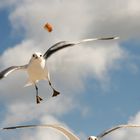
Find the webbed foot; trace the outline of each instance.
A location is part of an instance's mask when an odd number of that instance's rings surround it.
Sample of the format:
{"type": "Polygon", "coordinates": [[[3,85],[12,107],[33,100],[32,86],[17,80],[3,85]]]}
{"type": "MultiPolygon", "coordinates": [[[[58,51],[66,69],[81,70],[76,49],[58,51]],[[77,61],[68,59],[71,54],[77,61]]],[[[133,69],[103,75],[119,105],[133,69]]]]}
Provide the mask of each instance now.
{"type": "Polygon", "coordinates": [[[61,93],[53,89],[53,93],[52,97],[54,97],[60,94],[61,93]]]}
{"type": "Polygon", "coordinates": [[[40,96],[36,96],[36,103],[38,104],[43,100],[40,96]]]}

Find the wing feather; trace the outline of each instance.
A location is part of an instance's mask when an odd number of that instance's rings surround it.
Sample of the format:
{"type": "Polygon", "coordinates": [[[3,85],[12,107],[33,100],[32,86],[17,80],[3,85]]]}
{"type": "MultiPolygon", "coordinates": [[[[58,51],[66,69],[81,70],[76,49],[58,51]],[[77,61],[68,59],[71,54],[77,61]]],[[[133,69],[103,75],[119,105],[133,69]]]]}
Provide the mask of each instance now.
{"type": "Polygon", "coordinates": [[[80,140],[78,137],[71,132],[65,128],[59,125],[54,125],[47,124],[43,125],[24,125],[20,126],[6,127],[1,129],[6,130],[14,129],[27,128],[34,128],[36,127],[41,128],[43,127],[48,128],[46,127],[50,128],[49,127],[57,130],[64,135],[67,139],[72,140],[80,140]]]}
{"type": "Polygon", "coordinates": [[[129,124],[125,125],[119,125],[105,131],[96,137],[98,138],[99,138],[99,139],[112,132],[118,129],[123,128],[127,128],[136,127],[140,127],[140,125],[129,124]]]}
{"type": "Polygon", "coordinates": [[[1,79],[7,76],[11,73],[15,71],[15,70],[26,69],[27,65],[22,65],[24,66],[12,66],[7,68],[0,72],[0,79],[1,79]]]}
{"type": "Polygon", "coordinates": [[[48,59],[51,55],[60,50],[65,48],[74,46],[78,44],[84,43],[85,42],[89,42],[99,40],[111,40],[118,39],[118,37],[105,37],[103,38],[97,38],[85,39],[78,41],[72,42],[66,41],[62,41],[55,44],[46,51],[44,55],[43,55],[45,59],[48,59]]]}

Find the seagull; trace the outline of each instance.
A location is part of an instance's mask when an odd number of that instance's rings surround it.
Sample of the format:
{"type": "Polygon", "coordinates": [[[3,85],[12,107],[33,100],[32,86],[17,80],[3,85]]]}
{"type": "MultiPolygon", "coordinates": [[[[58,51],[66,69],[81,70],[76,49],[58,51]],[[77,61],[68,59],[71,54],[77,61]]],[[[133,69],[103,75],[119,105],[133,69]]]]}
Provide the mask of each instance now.
{"type": "MultiPolygon", "coordinates": [[[[17,129],[26,128],[51,128],[55,129],[61,133],[69,140],[80,140],[80,138],[79,138],[69,130],[60,125],[54,124],[55,125],[47,124],[43,124],[41,125],[26,125],[7,127],[0,129],[3,130],[17,129]]],[[[125,124],[123,125],[119,125],[107,130],[106,130],[97,136],[89,136],[87,140],[100,140],[105,136],[114,131],[121,128],[131,128],[140,127],[140,125],[132,124],[125,124]]]]}
{"type": "Polygon", "coordinates": [[[51,46],[43,55],[39,52],[37,52],[33,53],[28,64],[19,66],[12,66],[7,68],[0,72],[0,79],[4,79],[3,78],[8,76],[11,73],[18,70],[25,70],[28,74],[28,81],[26,85],[24,86],[27,86],[34,85],[36,92],[36,102],[37,104],[41,102],[43,99],[38,95],[38,91],[37,82],[39,82],[41,80],[48,80],[48,82],[53,91],[52,97],[54,97],[60,94],[60,92],[55,89],[52,84],[50,79],[50,75],[48,71],[45,66],[45,63],[50,56],[56,52],[60,50],[65,48],[70,47],[86,42],[94,41],[99,40],[109,40],[118,39],[118,37],[104,37],[102,38],[97,38],[85,39],[78,41],[71,42],[67,41],[61,41],[51,46]]]}

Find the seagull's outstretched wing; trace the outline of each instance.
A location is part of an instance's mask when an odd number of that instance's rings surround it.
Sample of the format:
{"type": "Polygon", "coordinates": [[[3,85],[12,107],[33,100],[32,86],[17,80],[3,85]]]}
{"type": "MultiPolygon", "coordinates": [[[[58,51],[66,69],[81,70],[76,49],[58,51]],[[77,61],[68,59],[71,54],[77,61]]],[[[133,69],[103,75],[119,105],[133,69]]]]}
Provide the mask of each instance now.
{"type": "Polygon", "coordinates": [[[71,132],[65,128],[59,125],[55,125],[45,124],[43,125],[24,125],[20,126],[6,127],[1,129],[4,130],[16,129],[23,128],[36,128],[34,127],[43,128],[49,128],[49,127],[57,130],[64,135],[67,139],[72,140],[80,140],[78,137],[71,132]]]}
{"type": "Polygon", "coordinates": [[[22,65],[24,66],[12,66],[8,68],[7,68],[4,70],[0,72],[0,79],[1,79],[7,76],[11,73],[16,70],[25,69],[27,68],[27,65],[22,65]]]}
{"type": "Polygon", "coordinates": [[[110,129],[109,129],[105,131],[96,137],[99,139],[112,132],[113,131],[114,131],[121,128],[129,128],[136,127],[140,127],[140,125],[129,124],[127,125],[119,125],[110,129]]]}
{"type": "Polygon", "coordinates": [[[46,51],[44,55],[43,55],[45,59],[49,58],[52,54],[64,48],[68,47],[72,47],[72,46],[86,42],[94,41],[99,40],[109,40],[118,39],[118,37],[108,37],[104,38],[97,38],[85,39],[78,41],[72,42],[66,41],[62,41],[55,44],[46,51]]]}

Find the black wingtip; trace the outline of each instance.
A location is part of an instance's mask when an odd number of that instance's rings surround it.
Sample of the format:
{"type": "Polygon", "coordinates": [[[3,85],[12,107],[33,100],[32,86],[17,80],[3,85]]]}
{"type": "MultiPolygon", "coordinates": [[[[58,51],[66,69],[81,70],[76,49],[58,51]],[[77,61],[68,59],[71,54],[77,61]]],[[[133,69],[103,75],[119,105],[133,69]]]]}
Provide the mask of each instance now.
{"type": "Polygon", "coordinates": [[[99,40],[108,40],[119,39],[119,37],[115,36],[117,37],[108,37],[102,38],[99,40]]]}
{"type": "Polygon", "coordinates": [[[0,79],[4,78],[4,75],[0,73],[0,79]]]}
{"type": "Polygon", "coordinates": [[[70,42],[65,41],[61,41],[55,44],[47,50],[47,52],[43,55],[44,59],[45,59],[49,58],[52,54],[64,48],[74,46],[72,45],[76,45],[70,42]]]}
{"type": "Polygon", "coordinates": [[[1,129],[5,130],[14,129],[16,129],[16,127],[15,127],[6,127],[1,129]]]}

